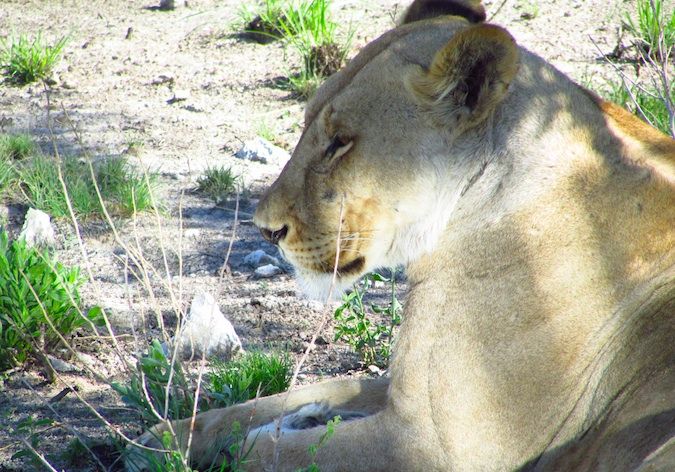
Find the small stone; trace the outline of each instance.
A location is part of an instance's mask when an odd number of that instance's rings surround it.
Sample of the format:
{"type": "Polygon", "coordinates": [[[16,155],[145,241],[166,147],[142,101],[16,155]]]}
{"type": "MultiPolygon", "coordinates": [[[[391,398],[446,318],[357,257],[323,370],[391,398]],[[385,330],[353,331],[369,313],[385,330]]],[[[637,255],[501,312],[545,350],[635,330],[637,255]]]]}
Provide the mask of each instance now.
{"type": "Polygon", "coordinates": [[[290,158],[290,154],[281,148],[272,144],[260,137],[256,137],[255,139],[246,142],[240,150],[235,153],[235,157],[240,159],[260,162],[266,164],[271,164],[281,166],[285,165],[290,158]]]}
{"type": "Polygon", "coordinates": [[[58,372],[63,373],[75,372],[79,371],[78,367],[70,363],[57,358],[47,354],[47,359],[48,359],[53,369],[58,372]]]}
{"type": "Polygon", "coordinates": [[[36,209],[30,208],[26,215],[24,224],[21,232],[19,238],[25,240],[28,247],[39,246],[53,246],[55,243],[55,233],[50,221],[50,216],[46,213],[36,209]]]}
{"type": "Polygon", "coordinates": [[[173,97],[166,101],[170,105],[175,103],[180,102],[187,100],[190,96],[190,95],[189,91],[185,90],[174,90],[174,92],[173,97]]]}
{"type": "Polygon", "coordinates": [[[96,364],[96,359],[92,356],[88,354],[84,353],[77,353],[76,356],[77,360],[85,365],[89,367],[94,367],[96,364]]]}
{"type": "Polygon", "coordinates": [[[180,342],[179,351],[183,359],[197,359],[203,356],[210,357],[217,357],[223,360],[227,361],[236,353],[242,349],[241,342],[232,325],[222,313],[212,295],[202,292],[194,297],[187,317],[183,326],[173,342],[180,342]]]}
{"type": "Polygon", "coordinates": [[[255,270],[254,275],[259,278],[270,278],[281,273],[281,269],[277,266],[272,264],[269,264],[259,267],[255,270]]]}
{"type": "Polygon", "coordinates": [[[367,369],[370,373],[375,374],[379,376],[382,376],[384,372],[378,366],[374,365],[369,365],[367,369]]]}
{"type": "Polygon", "coordinates": [[[280,265],[278,259],[268,254],[263,250],[259,249],[248,254],[244,259],[244,263],[252,267],[256,268],[265,265],[271,264],[276,266],[280,265]]]}

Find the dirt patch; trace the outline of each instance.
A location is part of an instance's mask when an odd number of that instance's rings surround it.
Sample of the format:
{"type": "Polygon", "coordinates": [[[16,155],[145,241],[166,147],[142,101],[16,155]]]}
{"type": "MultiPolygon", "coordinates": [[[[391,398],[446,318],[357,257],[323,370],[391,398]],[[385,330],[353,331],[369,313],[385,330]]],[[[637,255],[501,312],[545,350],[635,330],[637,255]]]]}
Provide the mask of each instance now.
{"type": "MultiPolygon", "coordinates": [[[[243,38],[233,26],[241,2],[233,0],[190,0],[189,6],[161,12],[150,2],[131,0],[108,1],[4,0],[0,9],[0,31],[43,32],[49,39],[71,36],[49,92],[37,84],[21,88],[0,86],[0,117],[4,132],[28,132],[49,152],[51,145],[50,126],[60,153],[90,157],[122,156],[159,173],[164,213],[115,222],[117,237],[103,222],[84,222],[81,228],[83,247],[69,221],[58,221],[58,259],[91,272],[93,279],[81,292],[87,305],[101,304],[108,309],[119,345],[81,330],[72,340],[77,350],[87,355],[91,369],[107,380],[123,380],[134,355],[144,351],[150,339],[161,336],[161,324],[172,334],[179,312],[185,312],[193,295],[204,290],[216,294],[221,308],[234,325],[246,348],[278,346],[299,357],[326,311],[298,294],[289,270],[267,280],[256,280],[243,260],[248,253],[259,248],[278,257],[276,249],[264,242],[250,220],[261,191],[279,174],[280,167],[235,159],[233,154],[247,140],[267,129],[275,142],[290,151],[301,133],[304,104],[276,85],[300,64],[278,41],[263,45],[243,38]],[[235,227],[234,201],[217,206],[194,192],[196,178],[209,166],[227,165],[243,178],[251,193],[240,204],[235,227]],[[125,255],[131,249],[143,254],[149,266],[149,293],[125,255]],[[227,271],[222,270],[229,250],[227,271]],[[52,105],[47,111],[47,93],[52,105]]],[[[0,388],[0,471],[27,470],[28,462],[9,458],[22,447],[14,428],[27,417],[55,419],[57,425],[39,436],[37,447],[57,469],[82,471],[102,468],[74,446],[68,447],[76,433],[87,440],[106,469],[118,470],[115,453],[118,439],[111,428],[132,437],[141,432],[138,416],[126,407],[108,385],[76,362],[81,371],[62,375],[55,384],[47,384],[35,366],[7,374],[0,388]],[[68,387],[78,387],[56,402],[48,402],[68,387]],[[94,410],[110,424],[107,429],[94,410]]],[[[489,17],[508,28],[519,43],[541,55],[577,80],[598,85],[615,73],[598,56],[617,47],[622,12],[632,7],[633,2],[597,0],[579,1],[494,1],[485,2],[489,17]]],[[[351,55],[392,26],[408,2],[336,0],[333,6],[334,17],[354,30],[351,55]]],[[[334,342],[331,322],[320,336],[330,342],[317,346],[302,370],[302,383],[337,375],[365,375],[356,355],[344,345],[334,342]]],[[[3,214],[12,233],[20,226],[26,208],[4,205],[3,214]]]]}

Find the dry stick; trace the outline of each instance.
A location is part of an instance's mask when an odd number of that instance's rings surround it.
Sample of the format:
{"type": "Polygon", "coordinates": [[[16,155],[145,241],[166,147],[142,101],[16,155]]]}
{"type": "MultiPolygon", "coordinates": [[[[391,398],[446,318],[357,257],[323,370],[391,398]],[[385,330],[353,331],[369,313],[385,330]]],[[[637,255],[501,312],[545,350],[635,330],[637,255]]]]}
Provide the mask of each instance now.
{"type": "MultiPolygon", "coordinates": [[[[145,261],[141,253],[139,258],[122,240],[113,221],[104,204],[100,189],[96,180],[94,171],[90,156],[85,152],[90,173],[96,193],[106,220],[113,233],[115,241],[122,247],[129,258],[140,268],[145,269],[143,264],[145,261]]],[[[165,449],[158,449],[145,446],[138,443],[134,440],[130,439],[105,419],[87,402],[76,391],[76,396],[106,425],[126,441],[135,446],[145,450],[157,452],[170,452],[165,449]]],[[[104,319],[111,335],[119,357],[126,366],[126,359],[122,354],[106,315],[104,314],[104,319]]],[[[77,142],[82,143],[82,140],[64,107],[63,110],[64,114],[76,138],[77,142]]],[[[155,300],[154,294],[146,270],[143,270],[144,281],[148,289],[151,299],[155,300]]],[[[98,379],[109,384],[109,380],[104,378],[87,366],[86,366],[98,379]]],[[[70,213],[77,229],[77,222],[71,207],[69,206],[70,213]]],[[[142,369],[141,374],[146,398],[149,398],[144,382],[142,369]]],[[[169,421],[168,426],[171,433],[175,437],[174,429],[169,421]]],[[[157,413],[153,406],[153,413],[161,420],[164,418],[157,413]]],[[[83,245],[81,238],[79,244],[83,245]]],[[[68,343],[64,343],[71,349],[68,343]]],[[[152,405],[151,401],[147,402],[152,405]]],[[[65,183],[61,184],[65,187],[65,183]]],[[[94,280],[92,275],[91,280],[94,280]]],[[[100,292],[97,291],[100,296],[100,292]]]]}
{"type": "MultiPolygon", "coordinates": [[[[98,464],[101,468],[101,470],[108,470],[101,461],[89,447],[84,439],[84,436],[80,434],[78,430],[74,426],[70,425],[66,419],[52,406],[52,402],[44,402],[44,403],[60,421],[62,425],[66,427],[79,441],[82,445],[85,448],[98,464]]],[[[28,382],[24,379],[22,382],[38,399],[42,400],[42,398],[28,382]]]]}
{"type": "Polygon", "coordinates": [[[621,79],[624,88],[639,114],[642,119],[647,122],[650,122],[637,100],[637,98],[633,92],[632,88],[636,87],[642,90],[643,88],[635,81],[629,78],[615,63],[608,59],[606,55],[595,41],[593,37],[589,35],[589,38],[593,44],[603,57],[607,63],[613,67],[621,79]]]}
{"type": "Polygon", "coordinates": [[[49,463],[45,458],[44,456],[34,449],[30,443],[24,439],[22,437],[21,441],[27,449],[29,449],[34,456],[42,463],[42,465],[52,472],[57,472],[49,463]]]}
{"type": "MultiPolygon", "coordinates": [[[[220,273],[217,292],[214,298],[218,301],[222,293],[222,284],[235,239],[238,220],[240,196],[239,191],[237,191],[235,205],[234,220],[228,248],[220,273]]],[[[202,352],[202,360],[198,374],[198,380],[197,389],[195,393],[196,397],[188,434],[188,440],[185,455],[185,461],[188,460],[193,437],[195,422],[196,424],[197,407],[203,370],[205,366],[205,352],[202,352]]],[[[213,306],[211,310],[215,310],[215,306],[213,306]]],[[[178,345],[178,341],[174,344],[178,345]]]]}
{"type": "MultiPolygon", "coordinates": [[[[75,396],[86,406],[90,409],[92,413],[108,427],[112,431],[125,440],[137,446],[147,450],[159,452],[166,452],[168,451],[153,448],[138,444],[127,437],[116,427],[107,420],[88,402],[81,396],[77,389],[63,378],[54,368],[48,358],[45,356],[46,361],[56,377],[66,386],[70,388],[75,396]]],[[[50,327],[57,335],[61,341],[74,352],[62,335],[56,330],[50,318],[47,314],[46,310],[29,281],[26,280],[31,291],[42,311],[50,327]]],[[[104,383],[110,383],[92,369],[85,366],[94,375],[104,383]]],[[[22,276],[26,278],[25,274],[21,272],[22,276]]]]}
{"type": "Polygon", "coordinates": [[[488,19],[487,22],[492,21],[498,14],[507,2],[509,0],[503,0],[502,2],[494,12],[488,19]]]}
{"type": "Polygon", "coordinates": [[[196,421],[202,378],[205,367],[206,361],[206,351],[205,348],[202,352],[202,358],[200,363],[200,367],[198,371],[198,376],[193,407],[193,410],[191,416],[189,431],[188,436],[188,441],[186,447],[185,454],[183,459],[186,466],[189,466],[189,460],[190,450],[192,442],[193,436],[192,432],[193,432],[196,421]]]}
{"type": "Polygon", "coordinates": [[[344,212],[344,202],[345,198],[344,194],[341,200],[336,241],[336,252],[330,286],[325,302],[326,306],[319,324],[293,373],[289,387],[282,401],[281,413],[275,422],[275,434],[272,440],[274,443],[272,471],[277,471],[280,452],[278,445],[281,435],[281,426],[285,413],[285,406],[291,391],[297,382],[297,378],[301,369],[309,355],[310,351],[314,349],[316,340],[319,334],[324,328],[329,317],[330,309],[330,303],[335,285],[338,270],[340,253],[341,239],[341,234],[344,212]]]}

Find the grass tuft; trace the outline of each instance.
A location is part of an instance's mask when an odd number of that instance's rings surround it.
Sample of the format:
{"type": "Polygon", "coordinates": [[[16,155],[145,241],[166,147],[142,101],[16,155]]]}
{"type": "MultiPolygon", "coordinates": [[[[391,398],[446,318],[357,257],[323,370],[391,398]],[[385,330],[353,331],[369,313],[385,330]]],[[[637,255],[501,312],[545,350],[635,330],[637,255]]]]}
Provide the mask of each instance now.
{"type": "Polygon", "coordinates": [[[36,153],[37,147],[33,140],[29,135],[23,134],[16,134],[14,135],[0,135],[0,159],[13,160],[22,160],[32,156],[36,153]]]}
{"type": "Polygon", "coordinates": [[[637,45],[645,56],[650,57],[660,62],[665,62],[672,52],[675,47],[675,10],[671,10],[670,17],[667,12],[668,8],[664,8],[663,0],[638,0],[637,5],[636,17],[627,14],[625,18],[625,23],[627,30],[637,39],[637,45]]]}
{"type": "Polygon", "coordinates": [[[285,354],[267,354],[260,352],[253,351],[245,354],[239,359],[224,363],[215,360],[208,378],[207,389],[217,407],[225,407],[255,398],[259,392],[260,397],[283,392],[288,389],[290,385],[292,365],[290,358],[285,354]]]}
{"type": "MultiPolygon", "coordinates": [[[[103,214],[102,207],[88,165],[76,157],[66,157],[59,159],[49,156],[38,154],[29,162],[19,167],[19,182],[26,198],[30,204],[54,217],[66,217],[70,215],[67,202],[59,176],[60,169],[74,213],[79,217],[97,217],[103,214]]],[[[94,165],[96,181],[107,209],[116,216],[130,216],[153,208],[152,193],[156,184],[156,176],[152,173],[147,179],[130,166],[127,160],[121,156],[100,161],[94,165]]]]}
{"type": "Polygon", "coordinates": [[[61,38],[53,45],[47,45],[40,32],[31,40],[25,34],[0,40],[0,67],[9,82],[18,85],[23,85],[48,78],[59,59],[68,40],[67,36],[61,38]]]}
{"type": "Polygon", "coordinates": [[[210,167],[205,170],[203,175],[198,178],[197,183],[197,191],[202,193],[212,200],[217,204],[224,202],[230,196],[235,193],[240,185],[241,181],[240,177],[233,174],[231,168],[221,167],[210,167]]]}

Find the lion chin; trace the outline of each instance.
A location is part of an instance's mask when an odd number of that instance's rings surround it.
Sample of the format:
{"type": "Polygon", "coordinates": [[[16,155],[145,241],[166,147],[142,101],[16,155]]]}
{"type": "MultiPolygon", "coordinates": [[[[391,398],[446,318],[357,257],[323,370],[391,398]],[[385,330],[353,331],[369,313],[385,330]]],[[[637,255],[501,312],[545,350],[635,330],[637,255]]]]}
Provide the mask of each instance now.
{"type": "Polygon", "coordinates": [[[327,273],[317,272],[299,267],[295,266],[295,276],[300,292],[309,299],[324,303],[332,301],[339,301],[345,292],[350,289],[353,285],[364,273],[361,268],[365,266],[365,258],[360,256],[354,260],[340,267],[334,272],[327,273]]]}

